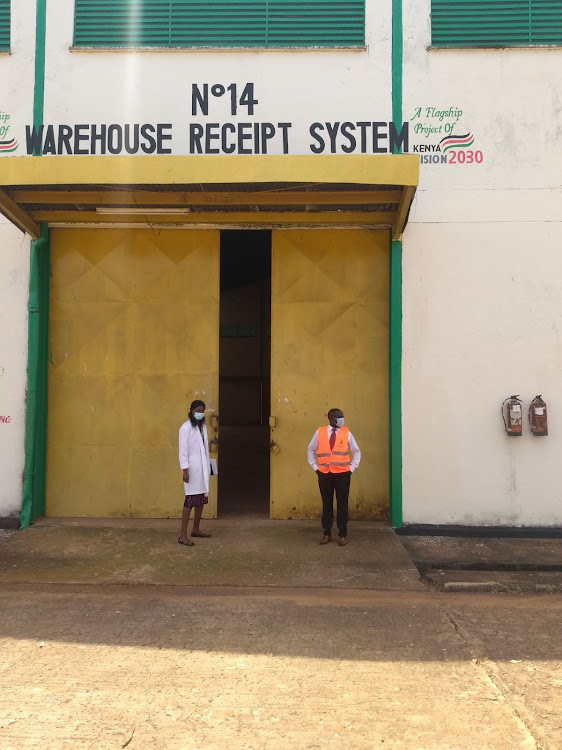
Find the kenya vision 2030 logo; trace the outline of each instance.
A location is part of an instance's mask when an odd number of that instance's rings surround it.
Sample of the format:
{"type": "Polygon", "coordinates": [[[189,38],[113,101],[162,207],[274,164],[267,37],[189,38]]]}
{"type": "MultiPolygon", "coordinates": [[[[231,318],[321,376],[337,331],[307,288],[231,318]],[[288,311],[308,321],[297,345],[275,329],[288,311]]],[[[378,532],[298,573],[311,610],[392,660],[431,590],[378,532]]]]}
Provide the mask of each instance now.
{"type": "Polygon", "coordinates": [[[434,107],[417,108],[411,121],[411,128],[417,142],[412,147],[413,152],[420,154],[420,160],[421,164],[478,165],[484,163],[484,154],[478,147],[475,136],[471,130],[462,128],[463,111],[458,108],[441,109],[434,107]]]}
{"type": "Polygon", "coordinates": [[[11,137],[10,114],[0,110],[0,155],[8,154],[16,151],[19,144],[16,138],[11,137]]]}

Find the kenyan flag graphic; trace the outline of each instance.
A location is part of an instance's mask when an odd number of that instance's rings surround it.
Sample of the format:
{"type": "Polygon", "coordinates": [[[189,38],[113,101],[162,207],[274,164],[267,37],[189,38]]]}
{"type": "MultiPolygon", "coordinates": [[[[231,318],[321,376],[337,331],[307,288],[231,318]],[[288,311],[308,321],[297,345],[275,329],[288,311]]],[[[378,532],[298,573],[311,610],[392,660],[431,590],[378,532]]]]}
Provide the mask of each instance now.
{"type": "Polygon", "coordinates": [[[452,148],[465,148],[469,147],[473,144],[475,139],[472,133],[470,133],[463,135],[453,135],[447,136],[440,141],[439,146],[441,147],[441,151],[444,152],[452,148]]]}
{"type": "Polygon", "coordinates": [[[3,154],[13,152],[18,148],[18,141],[15,139],[0,141],[0,154],[3,154]]]}

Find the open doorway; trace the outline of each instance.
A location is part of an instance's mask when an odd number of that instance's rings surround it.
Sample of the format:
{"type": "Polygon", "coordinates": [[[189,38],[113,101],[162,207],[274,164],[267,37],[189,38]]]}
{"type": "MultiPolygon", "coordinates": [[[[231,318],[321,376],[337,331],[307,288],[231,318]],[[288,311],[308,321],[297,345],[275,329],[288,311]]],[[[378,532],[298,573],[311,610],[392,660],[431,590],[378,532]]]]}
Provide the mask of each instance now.
{"type": "Polygon", "coordinates": [[[219,366],[220,464],[218,507],[219,514],[269,514],[269,461],[270,368],[271,270],[271,231],[226,230],[221,232],[220,265],[220,333],[219,366]]]}

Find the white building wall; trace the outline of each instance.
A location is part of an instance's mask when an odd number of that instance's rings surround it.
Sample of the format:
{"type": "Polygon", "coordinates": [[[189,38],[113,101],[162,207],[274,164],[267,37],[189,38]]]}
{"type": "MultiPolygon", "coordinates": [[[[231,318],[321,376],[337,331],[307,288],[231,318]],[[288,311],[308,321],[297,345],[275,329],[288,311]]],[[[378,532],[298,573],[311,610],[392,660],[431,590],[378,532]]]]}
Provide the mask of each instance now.
{"type": "MultiPolygon", "coordinates": [[[[185,50],[155,51],[70,51],[73,38],[73,4],[67,0],[50,0],[47,28],[46,93],[45,122],[57,124],[100,123],[171,123],[173,127],[172,153],[177,154],[189,153],[188,127],[190,123],[219,122],[290,122],[290,154],[311,153],[309,127],[313,122],[386,121],[391,120],[391,43],[390,38],[391,4],[369,3],[367,15],[367,50],[301,50],[207,51],[185,50]],[[255,95],[259,102],[252,116],[242,107],[236,116],[231,115],[229,95],[211,99],[209,116],[192,115],[192,84],[237,84],[240,96],[247,82],[255,83],[255,95]]],[[[282,153],[282,140],[271,140],[269,153],[282,153]]]]}
{"type": "Polygon", "coordinates": [[[11,0],[11,53],[0,53],[0,141],[16,138],[19,143],[18,149],[8,156],[25,155],[25,125],[32,121],[33,111],[35,34],[35,0],[11,0]],[[7,126],[9,131],[2,130],[7,126]]]}
{"type": "MultiPolygon", "coordinates": [[[[557,389],[560,367],[559,334],[562,306],[558,285],[562,239],[562,50],[430,51],[430,0],[404,0],[404,120],[411,120],[411,147],[438,145],[447,127],[455,134],[473,134],[473,152],[482,154],[481,164],[422,164],[421,182],[404,238],[403,404],[404,518],[406,523],[553,525],[562,523],[557,457],[562,447],[562,430],[556,429],[562,405],[557,389]],[[528,402],[538,392],[548,401],[551,433],[548,438],[506,438],[499,413],[501,401],[516,391],[528,402]]],[[[362,51],[112,52],[72,51],[73,3],[63,0],[48,1],[44,122],[53,124],[161,122],[174,124],[173,154],[187,153],[190,122],[292,122],[290,153],[311,153],[310,123],[391,120],[391,3],[367,2],[367,49],[362,51]],[[253,116],[230,114],[227,97],[213,100],[208,118],[191,113],[191,84],[236,83],[239,88],[252,81],[259,103],[253,116]]],[[[18,513],[21,502],[27,345],[26,317],[29,252],[28,241],[14,228],[0,225],[0,416],[12,416],[10,423],[0,422],[0,517],[18,513]]],[[[0,55],[0,111],[10,113],[10,127],[22,144],[14,156],[24,155],[25,126],[32,122],[35,1],[21,0],[13,4],[12,55],[0,55]]],[[[274,141],[269,153],[280,153],[280,140],[274,141]]]]}
{"type": "MultiPolygon", "coordinates": [[[[482,164],[421,164],[420,186],[404,237],[403,380],[403,462],[404,523],[411,524],[550,526],[562,524],[562,487],[559,457],[562,453],[562,393],[561,389],[562,263],[562,49],[480,50],[430,50],[430,0],[405,0],[404,118],[427,127],[451,123],[456,134],[474,134],[473,151],[482,151],[482,164]],[[500,413],[501,402],[512,394],[522,394],[525,413],[531,400],[541,392],[548,404],[550,435],[542,439],[532,436],[525,421],[522,438],[509,438],[505,434],[500,413]],[[432,118],[429,108],[462,110],[462,117],[432,118]]],[[[419,142],[438,143],[444,134],[422,134],[419,142]]]]}
{"type": "MultiPolygon", "coordinates": [[[[23,484],[24,458],[27,349],[27,310],[29,279],[29,238],[0,216],[0,521],[17,517],[21,508],[23,484]]],[[[18,149],[9,156],[24,154],[22,138],[25,125],[32,119],[34,69],[34,34],[35,0],[18,0],[12,3],[12,35],[11,54],[0,54],[0,141],[16,138],[19,142],[18,149]]]]}
{"type": "Polygon", "coordinates": [[[18,515],[21,508],[23,481],[26,408],[27,326],[27,308],[29,277],[29,238],[0,217],[0,429],[0,518],[10,518],[18,515]]]}

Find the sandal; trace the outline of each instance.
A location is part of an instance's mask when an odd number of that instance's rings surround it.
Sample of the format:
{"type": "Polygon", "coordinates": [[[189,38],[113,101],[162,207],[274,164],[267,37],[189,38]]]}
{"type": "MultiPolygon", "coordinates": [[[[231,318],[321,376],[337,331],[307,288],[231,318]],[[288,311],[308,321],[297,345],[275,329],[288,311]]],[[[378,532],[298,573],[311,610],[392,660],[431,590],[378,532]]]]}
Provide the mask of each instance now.
{"type": "Polygon", "coordinates": [[[192,532],[191,535],[192,537],[199,538],[209,538],[212,536],[209,534],[204,532],[198,531],[200,532],[192,532]]]}
{"type": "Polygon", "coordinates": [[[190,546],[195,546],[195,543],[189,540],[185,541],[182,541],[179,537],[178,539],[178,543],[182,545],[192,547],[190,546]]]}

